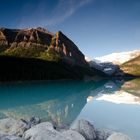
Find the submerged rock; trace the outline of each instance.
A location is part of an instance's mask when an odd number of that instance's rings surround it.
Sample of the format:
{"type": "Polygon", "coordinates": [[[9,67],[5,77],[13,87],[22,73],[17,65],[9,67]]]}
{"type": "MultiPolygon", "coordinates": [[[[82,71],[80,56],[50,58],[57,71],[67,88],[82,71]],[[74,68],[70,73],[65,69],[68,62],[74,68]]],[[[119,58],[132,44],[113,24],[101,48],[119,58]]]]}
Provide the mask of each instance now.
{"type": "Polygon", "coordinates": [[[84,136],[86,140],[95,140],[96,139],[96,135],[94,126],[89,122],[85,120],[79,120],[73,128],[74,129],[84,136]]]}
{"type": "Polygon", "coordinates": [[[36,117],[31,117],[30,122],[32,125],[35,125],[40,123],[41,122],[40,118],[36,117]]]}
{"type": "Polygon", "coordinates": [[[29,127],[31,127],[40,123],[41,121],[41,119],[37,117],[31,117],[29,121],[28,121],[21,119],[22,121],[29,125],[29,127]]]}
{"type": "Polygon", "coordinates": [[[106,139],[108,140],[132,140],[130,137],[124,134],[120,133],[115,133],[113,134],[106,139]]]}
{"type": "Polygon", "coordinates": [[[0,122],[0,134],[3,135],[1,134],[5,135],[3,134],[13,135],[22,136],[23,133],[28,129],[29,129],[29,125],[21,120],[16,120],[12,118],[7,118],[5,119],[1,119],[0,122]]]}

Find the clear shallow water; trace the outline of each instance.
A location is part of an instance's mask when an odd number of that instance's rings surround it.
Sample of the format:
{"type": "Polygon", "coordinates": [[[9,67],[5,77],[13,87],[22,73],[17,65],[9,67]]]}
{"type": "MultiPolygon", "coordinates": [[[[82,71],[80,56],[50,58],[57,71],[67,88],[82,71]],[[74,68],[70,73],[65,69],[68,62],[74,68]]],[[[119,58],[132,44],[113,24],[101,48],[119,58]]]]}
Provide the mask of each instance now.
{"type": "Polygon", "coordinates": [[[63,123],[67,125],[73,125],[76,120],[81,119],[86,119],[90,121],[98,128],[106,128],[111,129],[116,131],[120,131],[127,134],[136,140],[140,140],[140,132],[139,134],[140,126],[140,79],[135,79],[121,84],[117,82],[109,81],[92,82],[74,81],[49,82],[24,83],[8,84],[0,84],[0,118],[10,117],[21,118],[28,118],[32,116],[38,116],[46,120],[52,120],[58,124],[63,123]]]}

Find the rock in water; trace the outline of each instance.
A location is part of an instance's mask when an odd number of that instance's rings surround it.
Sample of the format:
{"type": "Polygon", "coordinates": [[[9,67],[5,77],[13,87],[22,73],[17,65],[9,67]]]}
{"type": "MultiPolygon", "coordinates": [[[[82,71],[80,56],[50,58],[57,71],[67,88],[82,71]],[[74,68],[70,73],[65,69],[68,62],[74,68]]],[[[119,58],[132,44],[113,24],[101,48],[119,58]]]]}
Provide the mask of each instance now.
{"type": "Polygon", "coordinates": [[[13,135],[22,136],[23,133],[28,129],[29,129],[29,128],[28,124],[20,120],[16,120],[12,118],[7,118],[5,119],[1,119],[0,122],[0,134],[4,134],[13,135]]]}
{"type": "Polygon", "coordinates": [[[25,132],[23,136],[24,139],[33,140],[67,140],[62,134],[54,129],[52,124],[48,122],[45,122],[38,124],[34,126],[25,132]]]}
{"type": "Polygon", "coordinates": [[[66,130],[68,131],[63,131],[62,134],[69,140],[86,140],[83,136],[76,131],[72,130],[66,130]]]}
{"type": "Polygon", "coordinates": [[[130,137],[121,133],[115,133],[113,134],[106,139],[108,140],[132,140],[130,137]]]}
{"type": "Polygon", "coordinates": [[[95,140],[96,139],[96,135],[94,126],[87,121],[85,120],[79,120],[76,124],[74,128],[74,129],[84,136],[86,139],[87,140],[95,140]]]}
{"type": "Polygon", "coordinates": [[[36,117],[31,117],[30,120],[27,120],[21,119],[21,121],[27,124],[29,128],[34,126],[35,125],[39,124],[41,122],[40,118],[36,117]]]}

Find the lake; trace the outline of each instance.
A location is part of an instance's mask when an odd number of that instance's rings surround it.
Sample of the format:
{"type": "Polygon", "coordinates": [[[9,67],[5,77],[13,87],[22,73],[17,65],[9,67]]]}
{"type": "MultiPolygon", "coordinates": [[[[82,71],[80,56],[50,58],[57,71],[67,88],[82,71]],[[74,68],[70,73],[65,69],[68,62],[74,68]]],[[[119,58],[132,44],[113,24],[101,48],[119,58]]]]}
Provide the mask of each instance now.
{"type": "Polygon", "coordinates": [[[68,81],[38,82],[14,83],[0,84],[0,118],[11,117],[19,118],[23,118],[27,119],[33,116],[37,116],[45,120],[52,121],[57,124],[74,125],[74,121],[75,122],[80,119],[84,119],[88,120],[93,123],[95,127],[100,128],[105,128],[124,133],[136,140],[139,140],[140,136],[139,129],[140,131],[140,79],[134,79],[129,81],[123,82],[118,81],[104,80],[95,82],[91,81],[68,81]]]}

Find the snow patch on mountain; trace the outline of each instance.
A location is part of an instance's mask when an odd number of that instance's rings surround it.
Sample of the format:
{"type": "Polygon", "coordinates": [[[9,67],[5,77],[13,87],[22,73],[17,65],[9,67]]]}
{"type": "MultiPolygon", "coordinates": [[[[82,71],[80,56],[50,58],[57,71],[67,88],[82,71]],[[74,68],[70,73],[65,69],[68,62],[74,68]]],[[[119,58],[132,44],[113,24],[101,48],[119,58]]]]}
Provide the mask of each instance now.
{"type": "Polygon", "coordinates": [[[119,65],[120,65],[130,60],[139,56],[140,54],[140,50],[133,50],[135,51],[122,52],[118,53],[114,53],[100,57],[95,57],[97,58],[92,59],[88,57],[85,57],[86,61],[89,63],[90,67],[92,67],[102,71],[103,72],[109,75],[112,75],[117,72],[119,73],[119,65]]]}
{"type": "Polygon", "coordinates": [[[118,53],[114,53],[100,57],[98,57],[94,58],[98,61],[103,63],[104,62],[113,62],[111,63],[119,65],[124,63],[134,58],[135,58],[140,55],[140,50],[133,50],[135,51],[122,52],[118,53]]]}
{"type": "Polygon", "coordinates": [[[85,58],[88,63],[89,63],[90,67],[92,67],[101,71],[105,73],[106,74],[111,75],[116,72],[116,71],[118,68],[118,66],[113,64],[112,62],[104,62],[104,63],[100,61],[95,59],[91,59],[87,57],[85,58]]]}

